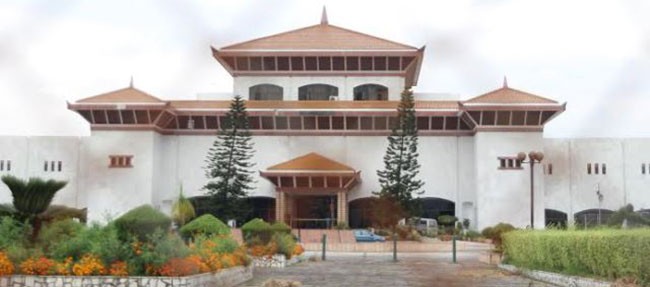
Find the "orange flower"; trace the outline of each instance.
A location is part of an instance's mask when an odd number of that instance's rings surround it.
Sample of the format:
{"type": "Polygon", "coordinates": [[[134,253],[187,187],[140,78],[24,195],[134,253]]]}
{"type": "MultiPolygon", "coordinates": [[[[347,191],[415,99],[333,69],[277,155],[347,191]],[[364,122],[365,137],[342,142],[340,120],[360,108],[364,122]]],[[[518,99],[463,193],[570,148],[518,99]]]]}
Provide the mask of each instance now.
{"type": "Polygon", "coordinates": [[[55,274],[60,275],[65,275],[63,276],[71,275],[71,272],[73,261],[72,257],[68,257],[62,262],[56,262],[55,265],[55,274]]]}
{"type": "Polygon", "coordinates": [[[196,274],[198,273],[200,268],[198,264],[194,261],[190,260],[186,258],[172,258],[166,263],[158,269],[158,274],[165,276],[174,276],[172,277],[181,276],[186,276],[196,274]]]}
{"type": "Polygon", "coordinates": [[[127,264],[123,261],[117,261],[112,263],[109,270],[109,274],[113,276],[128,276],[127,264]]]}
{"type": "Polygon", "coordinates": [[[192,262],[198,266],[199,268],[199,272],[202,273],[210,272],[210,266],[206,263],[204,262],[200,256],[196,255],[192,255],[186,258],[186,259],[192,262]]]}
{"type": "Polygon", "coordinates": [[[292,255],[299,255],[303,253],[304,253],[304,249],[302,245],[300,244],[296,244],[292,253],[294,254],[292,255]]]}
{"type": "Polygon", "coordinates": [[[0,276],[9,275],[13,274],[14,270],[14,267],[12,263],[8,258],[3,252],[0,252],[0,276]]]}
{"type": "Polygon", "coordinates": [[[89,255],[87,254],[82,257],[80,261],[73,265],[72,270],[73,274],[78,276],[101,275],[105,275],[106,271],[104,266],[97,256],[93,255],[89,255]]]}
{"type": "Polygon", "coordinates": [[[48,259],[44,257],[36,258],[30,258],[22,262],[20,265],[21,272],[28,275],[48,275],[54,273],[54,267],[56,263],[52,260],[48,259]]]}

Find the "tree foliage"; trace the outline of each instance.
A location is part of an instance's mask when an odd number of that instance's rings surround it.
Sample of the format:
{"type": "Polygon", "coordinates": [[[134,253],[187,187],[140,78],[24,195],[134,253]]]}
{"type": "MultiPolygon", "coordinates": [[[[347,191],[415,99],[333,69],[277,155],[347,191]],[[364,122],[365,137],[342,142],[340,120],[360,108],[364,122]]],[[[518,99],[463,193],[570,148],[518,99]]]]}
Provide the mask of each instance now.
{"type": "Polygon", "coordinates": [[[250,161],[254,154],[252,139],[249,130],[248,116],[244,102],[240,96],[236,96],[231,103],[230,110],[226,115],[217,138],[208,153],[206,171],[209,181],[204,188],[212,198],[212,208],[215,212],[215,217],[226,219],[236,219],[240,222],[250,212],[245,199],[253,182],[251,169],[254,165],[250,161]]]}
{"type": "MultiPolygon", "coordinates": [[[[418,140],[413,94],[410,90],[406,90],[402,93],[400,103],[397,110],[397,118],[391,134],[388,138],[388,146],[384,159],[384,169],[376,171],[380,181],[381,191],[374,193],[381,198],[397,202],[399,207],[396,211],[401,211],[400,217],[408,217],[418,215],[420,208],[420,202],[414,195],[422,194],[424,191],[419,190],[423,187],[423,182],[417,179],[420,167],[418,160],[418,150],[417,152],[418,140]]],[[[397,224],[396,220],[393,224],[397,224]]]]}

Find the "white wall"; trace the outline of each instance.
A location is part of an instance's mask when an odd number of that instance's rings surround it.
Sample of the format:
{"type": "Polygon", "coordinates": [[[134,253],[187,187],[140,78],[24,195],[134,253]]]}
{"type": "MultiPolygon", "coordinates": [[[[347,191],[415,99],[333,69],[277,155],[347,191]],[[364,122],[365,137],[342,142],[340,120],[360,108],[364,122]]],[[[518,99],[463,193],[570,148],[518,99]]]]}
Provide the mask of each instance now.
{"type": "MultiPolygon", "coordinates": [[[[478,132],[475,136],[475,158],[477,201],[477,225],[479,230],[494,225],[500,222],[506,222],[518,227],[525,227],[530,225],[530,170],[526,164],[522,170],[498,170],[499,165],[498,156],[516,156],[517,152],[544,151],[542,133],[534,132],[478,132]]],[[[535,228],[544,228],[544,186],[541,168],[536,168],[535,173],[535,228]]]]}
{"type": "Polygon", "coordinates": [[[81,182],[80,187],[85,196],[84,200],[88,210],[88,220],[104,221],[106,216],[116,217],[133,208],[145,204],[153,204],[152,197],[154,182],[160,179],[155,177],[153,171],[159,166],[154,166],[155,144],[157,133],[150,131],[93,131],[91,136],[83,139],[81,151],[81,163],[79,170],[81,182]],[[109,155],[133,155],[133,168],[109,168],[109,155]]]}
{"type": "MultiPolygon", "coordinates": [[[[0,159],[7,161],[11,159],[11,171],[6,171],[6,162],[4,171],[0,171],[0,175],[11,174],[20,178],[27,179],[30,177],[40,177],[44,179],[49,179],[64,180],[68,182],[65,188],[58,192],[54,198],[53,204],[60,204],[75,207],[83,207],[83,203],[79,201],[78,184],[77,178],[79,154],[78,153],[80,142],[79,137],[15,137],[8,136],[4,137],[0,137],[0,159]],[[58,163],[60,160],[62,164],[62,170],[58,172],[58,163]],[[55,171],[51,170],[51,162],[55,161],[55,171]],[[48,167],[48,171],[44,171],[44,164],[47,160],[48,167]]],[[[10,203],[12,199],[10,191],[5,185],[0,183],[0,203],[10,203]]]]}
{"type": "Polygon", "coordinates": [[[276,77],[266,76],[262,77],[248,76],[239,76],[234,78],[234,95],[239,95],[246,99],[249,99],[249,87],[260,84],[273,84],[283,87],[284,100],[298,100],[298,91],[299,87],[310,84],[328,84],[338,87],[339,91],[339,100],[353,100],[353,93],[354,87],[364,84],[379,84],[388,87],[389,96],[389,100],[399,100],[401,92],[404,90],[404,78],[396,76],[369,76],[365,77],[345,76],[320,76],[316,77],[306,76],[288,76],[276,77]]]}

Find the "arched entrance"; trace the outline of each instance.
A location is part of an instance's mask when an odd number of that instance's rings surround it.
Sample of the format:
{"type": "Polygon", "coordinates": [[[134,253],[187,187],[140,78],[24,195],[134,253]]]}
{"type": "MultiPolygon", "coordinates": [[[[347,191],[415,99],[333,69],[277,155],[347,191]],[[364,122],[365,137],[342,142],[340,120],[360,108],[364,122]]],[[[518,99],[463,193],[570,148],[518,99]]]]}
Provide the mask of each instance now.
{"type": "Polygon", "coordinates": [[[440,198],[428,197],[426,198],[421,198],[421,218],[429,218],[436,219],[442,215],[448,215],[455,216],[455,203],[452,201],[440,198]]]}
{"type": "Polygon", "coordinates": [[[581,228],[585,228],[594,227],[599,225],[606,224],[610,216],[613,212],[612,210],[604,209],[599,209],[590,209],[584,210],[574,214],[575,225],[581,228]]]}
{"type": "Polygon", "coordinates": [[[353,200],[348,203],[349,207],[349,224],[350,228],[366,228],[372,226],[372,209],[375,198],[371,197],[366,197],[353,200]]]}
{"type": "Polygon", "coordinates": [[[556,227],[565,228],[567,227],[568,216],[567,213],[558,210],[550,209],[545,209],[545,225],[548,226],[552,226],[556,227]]]}

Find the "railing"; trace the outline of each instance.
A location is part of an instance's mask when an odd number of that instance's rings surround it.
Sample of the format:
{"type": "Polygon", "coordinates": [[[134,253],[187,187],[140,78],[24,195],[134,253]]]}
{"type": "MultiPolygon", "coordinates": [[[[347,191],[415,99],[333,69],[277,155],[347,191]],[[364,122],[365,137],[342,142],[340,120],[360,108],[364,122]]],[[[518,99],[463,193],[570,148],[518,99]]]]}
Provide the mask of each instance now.
{"type": "Polygon", "coordinates": [[[335,218],[292,218],[290,221],[290,225],[292,228],[296,228],[300,229],[304,228],[323,229],[329,229],[333,227],[337,223],[335,218]]]}

